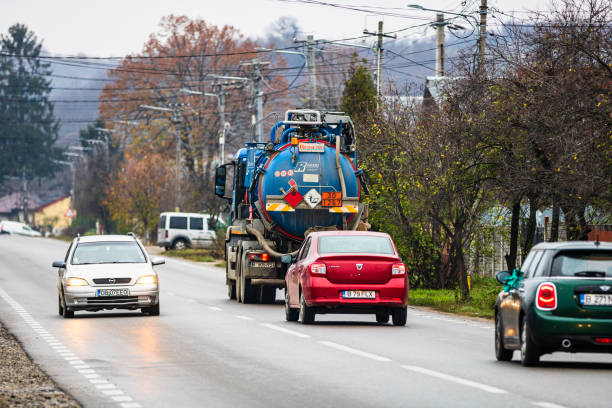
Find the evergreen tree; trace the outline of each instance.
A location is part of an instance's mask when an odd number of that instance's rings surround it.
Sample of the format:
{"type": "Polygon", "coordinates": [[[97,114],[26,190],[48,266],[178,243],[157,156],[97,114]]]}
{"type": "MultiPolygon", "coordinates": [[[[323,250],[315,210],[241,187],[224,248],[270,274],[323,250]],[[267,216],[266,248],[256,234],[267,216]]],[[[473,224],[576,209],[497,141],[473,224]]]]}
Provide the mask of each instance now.
{"type": "Polygon", "coordinates": [[[5,176],[17,176],[25,182],[38,177],[48,176],[58,167],[53,162],[60,156],[60,151],[55,145],[57,140],[59,123],[54,116],[52,103],[49,99],[51,84],[49,77],[52,71],[49,64],[39,58],[42,44],[25,25],[15,24],[9,28],[8,35],[0,35],[0,183],[5,176]]]}
{"type": "Polygon", "coordinates": [[[358,123],[367,118],[367,113],[373,111],[376,106],[376,87],[372,77],[367,68],[365,59],[360,65],[357,65],[357,59],[355,53],[349,72],[349,77],[345,84],[342,100],[341,110],[348,114],[358,123]]]}

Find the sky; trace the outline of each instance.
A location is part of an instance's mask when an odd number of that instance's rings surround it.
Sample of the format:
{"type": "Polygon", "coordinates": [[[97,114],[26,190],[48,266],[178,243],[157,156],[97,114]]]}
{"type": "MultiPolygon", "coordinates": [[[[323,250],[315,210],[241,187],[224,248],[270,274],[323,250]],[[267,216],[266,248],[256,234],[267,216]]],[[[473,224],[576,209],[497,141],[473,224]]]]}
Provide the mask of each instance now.
{"type": "MultiPolygon", "coordinates": [[[[461,1],[451,0],[277,0],[88,0],[2,0],[0,16],[0,33],[6,34],[10,26],[19,22],[27,25],[43,42],[45,49],[54,55],[122,56],[140,51],[151,33],[156,32],[161,18],[170,14],[185,15],[191,18],[201,18],[215,25],[233,25],[248,37],[260,37],[265,35],[265,29],[282,16],[293,16],[304,31],[303,35],[312,34],[318,39],[334,40],[361,36],[364,29],[375,32],[379,18],[384,21],[384,31],[395,31],[435,19],[435,13],[430,11],[419,11],[407,8],[406,4],[419,4],[428,8],[452,11],[477,11],[480,0],[467,0],[463,7],[461,1]],[[325,6],[317,3],[330,3],[347,7],[377,7],[385,16],[345,8],[325,6]]],[[[550,0],[489,0],[489,6],[509,13],[516,12],[516,16],[523,16],[526,10],[546,10],[550,0]]],[[[400,32],[400,38],[404,36],[415,38],[425,35],[433,35],[433,29],[415,28],[400,32]]]]}

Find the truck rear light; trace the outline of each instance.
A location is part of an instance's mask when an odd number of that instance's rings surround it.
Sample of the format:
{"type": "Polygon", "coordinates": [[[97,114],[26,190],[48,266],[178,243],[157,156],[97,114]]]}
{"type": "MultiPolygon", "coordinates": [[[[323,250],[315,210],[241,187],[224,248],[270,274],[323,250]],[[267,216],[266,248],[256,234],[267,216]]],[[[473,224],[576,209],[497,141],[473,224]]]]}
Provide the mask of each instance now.
{"type": "Polygon", "coordinates": [[[257,261],[266,262],[270,261],[270,255],[267,253],[251,253],[250,256],[250,260],[253,261],[257,261]]]}
{"type": "Polygon", "coordinates": [[[612,338],[595,338],[595,342],[599,344],[612,344],[612,338]]]}
{"type": "Polygon", "coordinates": [[[557,301],[556,288],[554,284],[549,282],[545,282],[540,284],[536,292],[537,299],[536,304],[537,308],[541,310],[546,310],[548,311],[556,309],[557,305],[557,301]]]}
{"type": "Polygon", "coordinates": [[[168,230],[165,230],[165,238],[168,238],[169,234],[168,230]]]}
{"type": "Polygon", "coordinates": [[[396,263],[392,265],[391,269],[392,277],[402,277],[406,275],[405,265],[402,263],[396,263]]]}
{"type": "Polygon", "coordinates": [[[326,265],[323,263],[312,263],[308,268],[309,272],[313,275],[326,275],[326,265]]]}

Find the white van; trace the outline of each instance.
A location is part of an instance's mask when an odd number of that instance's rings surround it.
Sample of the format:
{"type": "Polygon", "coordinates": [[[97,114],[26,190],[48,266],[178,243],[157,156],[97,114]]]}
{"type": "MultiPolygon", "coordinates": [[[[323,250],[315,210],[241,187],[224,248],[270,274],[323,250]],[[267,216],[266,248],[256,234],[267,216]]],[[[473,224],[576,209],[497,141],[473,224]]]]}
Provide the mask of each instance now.
{"type": "Polygon", "coordinates": [[[0,234],[12,234],[29,236],[34,237],[40,237],[41,233],[37,231],[32,229],[27,225],[23,223],[14,221],[9,221],[5,220],[0,222],[0,234]]]}
{"type": "Polygon", "coordinates": [[[172,212],[165,212],[160,214],[160,218],[158,226],[157,242],[157,246],[176,249],[195,248],[205,248],[211,245],[216,237],[214,226],[210,226],[211,215],[194,213],[172,212]]]}

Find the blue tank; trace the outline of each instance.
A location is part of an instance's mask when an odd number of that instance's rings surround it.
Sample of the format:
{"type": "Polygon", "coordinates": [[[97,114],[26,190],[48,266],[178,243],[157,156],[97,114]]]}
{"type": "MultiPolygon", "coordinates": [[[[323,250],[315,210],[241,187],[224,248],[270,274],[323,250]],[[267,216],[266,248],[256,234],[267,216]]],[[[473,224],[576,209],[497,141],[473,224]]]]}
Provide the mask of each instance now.
{"type": "Polygon", "coordinates": [[[356,209],[360,200],[361,188],[357,176],[360,172],[345,154],[340,154],[340,161],[346,188],[345,201],[330,201],[329,197],[338,198],[341,192],[341,184],[336,165],[336,148],[328,142],[301,140],[298,147],[288,144],[277,146],[274,152],[268,156],[262,156],[258,162],[263,171],[256,179],[255,196],[261,205],[260,211],[274,229],[287,238],[300,241],[304,239],[304,234],[310,227],[333,227],[342,228],[344,216],[349,224],[356,213],[356,209]],[[324,201],[323,196],[329,198],[324,201]]]}

